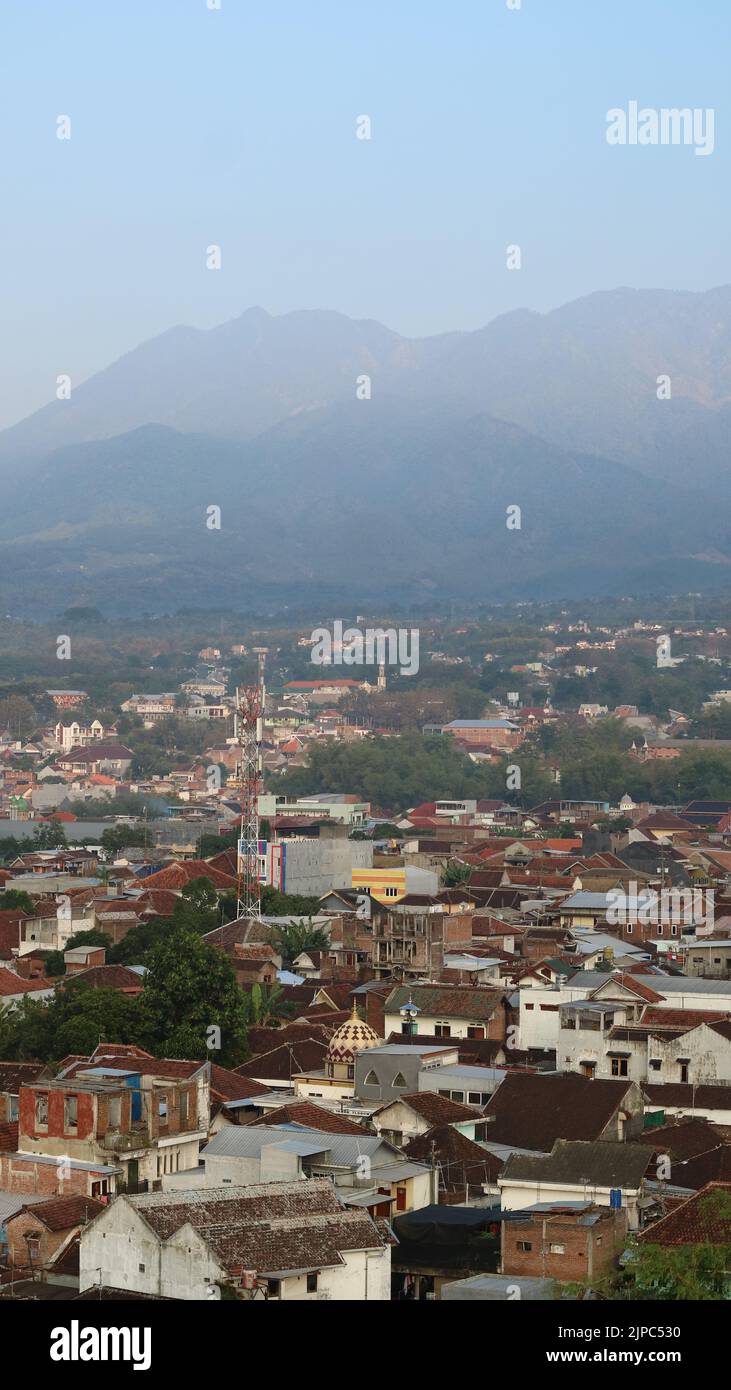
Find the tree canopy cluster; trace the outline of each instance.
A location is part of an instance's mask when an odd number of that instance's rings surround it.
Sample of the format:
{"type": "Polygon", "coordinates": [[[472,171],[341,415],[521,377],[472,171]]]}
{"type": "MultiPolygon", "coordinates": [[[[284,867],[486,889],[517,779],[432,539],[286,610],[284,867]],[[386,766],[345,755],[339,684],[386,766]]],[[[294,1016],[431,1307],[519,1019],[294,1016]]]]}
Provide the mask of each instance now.
{"type": "Polygon", "coordinates": [[[395,814],[421,803],[443,797],[502,798],[525,809],[557,796],[617,802],[626,791],[636,800],[681,805],[693,798],[731,798],[731,752],[688,743],[677,759],[641,762],[627,755],[634,735],[620,720],[604,719],[589,727],[567,721],[545,726],[534,739],[494,763],[475,763],[446,736],[401,735],[368,737],[355,742],[310,744],[307,765],[290,771],[277,785],[285,794],[306,795],[328,791],[353,793],[380,810],[395,814]],[[519,768],[519,785],[508,777],[508,768],[519,768]],[[553,769],[560,766],[561,784],[555,784],[553,769]]]}

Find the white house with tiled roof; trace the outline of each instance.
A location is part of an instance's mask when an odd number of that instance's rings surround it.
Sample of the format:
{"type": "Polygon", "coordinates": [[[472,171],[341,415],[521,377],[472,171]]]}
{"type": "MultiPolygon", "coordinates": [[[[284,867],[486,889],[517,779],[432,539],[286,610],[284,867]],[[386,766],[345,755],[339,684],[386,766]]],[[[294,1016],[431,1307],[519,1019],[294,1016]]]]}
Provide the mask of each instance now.
{"type": "Polygon", "coordinates": [[[230,1187],[120,1197],[83,1230],[80,1248],[80,1291],[102,1286],[153,1297],[200,1301],[220,1299],[223,1293],[245,1301],[288,1300],[386,1301],[390,1299],[390,1245],[387,1237],[365,1209],[344,1205],[329,1180],[256,1184],[243,1189],[230,1187]]]}

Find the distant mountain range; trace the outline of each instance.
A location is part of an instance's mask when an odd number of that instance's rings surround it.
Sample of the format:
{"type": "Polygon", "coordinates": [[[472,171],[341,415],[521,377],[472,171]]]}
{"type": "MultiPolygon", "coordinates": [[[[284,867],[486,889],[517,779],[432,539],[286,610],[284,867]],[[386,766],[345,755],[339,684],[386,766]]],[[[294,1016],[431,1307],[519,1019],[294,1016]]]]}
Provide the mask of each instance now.
{"type": "Polygon", "coordinates": [[[275,318],[257,308],[209,332],[177,327],[139,347],[74,390],[70,401],[54,402],[0,435],[0,600],[5,611],[39,614],[90,601],[111,613],[158,611],[186,605],[361,601],[422,601],[428,596],[494,600],[727,587],[731,581],[729,453],[731,410],[731,286],[701,294],[622,289],[590,296],[545,315],[522,311],[502,316],[483,329],[409,341],[379,324],[327,312],[298,312],[275,318]],[[207,508],[221,506],[221,530],[207,529],[207,508]],[[370,377],[371,400],[356,399],[356,380],[370,377]],[[507,508],[520,507],[520,529],[508,529],[507,508]],[[671,399],[658,399],[658,377],[670,378],[671,399]]]}

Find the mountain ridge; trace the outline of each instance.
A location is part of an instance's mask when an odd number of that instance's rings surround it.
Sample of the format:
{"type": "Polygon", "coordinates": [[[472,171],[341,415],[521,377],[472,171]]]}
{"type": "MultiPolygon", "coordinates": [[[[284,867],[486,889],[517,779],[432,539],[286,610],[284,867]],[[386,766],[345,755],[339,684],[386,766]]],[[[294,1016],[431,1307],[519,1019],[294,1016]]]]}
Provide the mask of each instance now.
{"type": "Polygon", "coordinates": [[[731,499],[728,459],[731,418],[731,286],[709,291],[600,291],[544,314],[517,309],[480,329],[407,340],[373,319],[354,320],[333,310],[298,310],[277,317],[258,306],[209,330],[177,326],[142,344],[73,391],[70,402],[55,402],[0,435],[5,510],[0,519],[0,582],[6,602],[45,605],[61,587],[69,601],[118,601],[121,581],[128,606],[217,598],[222,588],[244,600],[275,578],[285,589],[332,592],[339,582],[388,594],[430,592],[473,598],[623,590],[630,581],[671,590],[723,583],[731,552],[726,510],[731,499]],[[205,532],[205,507],[223,506],[222,533],[205,532]],[[522,507],[522,530],[507,531],[504,512],[510,504],[522,507]],[[356,381],[370,376],[371,399],[356,399],[356,381]],[[658,398],[657,380],[670,376],[671,399],[658,398]]]}

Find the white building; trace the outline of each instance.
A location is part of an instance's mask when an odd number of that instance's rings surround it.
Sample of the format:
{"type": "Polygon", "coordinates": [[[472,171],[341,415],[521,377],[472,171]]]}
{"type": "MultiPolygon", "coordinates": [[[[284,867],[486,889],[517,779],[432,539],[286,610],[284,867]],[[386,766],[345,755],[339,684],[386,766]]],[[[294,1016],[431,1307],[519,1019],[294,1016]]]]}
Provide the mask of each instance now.
{"type": "Polygon", "coordinates": [[[408,1160],[401,1151],[378,1136],[364,1133],[362,1137],[296,1127],[260,1125],[232,1125],[221,1130],[202,1151],[203,1168],[168,1175],[162,1182],[166,1191],[190,1187],[211,1188],[246,1187],[263,1183],[290,1183],[310,1179],[328,1179],[340,1192],[366,1205],[380,1194],[381,1201],[390,1202],[396,1212],[417,1210],[438,1200],[438,1175],[425,1165],[408,1160]]]}
{"type": "Polygon", "coordinates": [[[59,722],[55,725],[54,732],[55,741],[65,753],[73,748],[87,745],[95,741],[103,740],[106,732],[99,720],[95,720],[88,724],[81,724],[77,720],[68,725],[59,722]]]}
{"type": "Polygon", "coordinates": [[[649,1146],[603,1141],[569,1141],[560,1139],[555,1142],[551,1154],[511,1154],[498,1180],[503,1212],[533,1207],[540,1203],[591,1203],[607,1207],[616,1206],[626,1210],[629,1230],[637,1230],[640,1223],[640,1201],[644,1193],[645,1178],[654,1176],[654,1149],[649,1146]]]}
{"type": "Polygon", "coordinates": [[[365,1209],[346,1209],[329,1181],[267,1184],[240,1189],[225,1188],[119,1197],[83,1230],[80,1248],[80,1291],[102,1286],[154,1296],[201,1301],[220,1297],[224,1288],[243,1298],[289,1300],[387,1301],[390,1297],[390,1247],[365,1209]]]}

